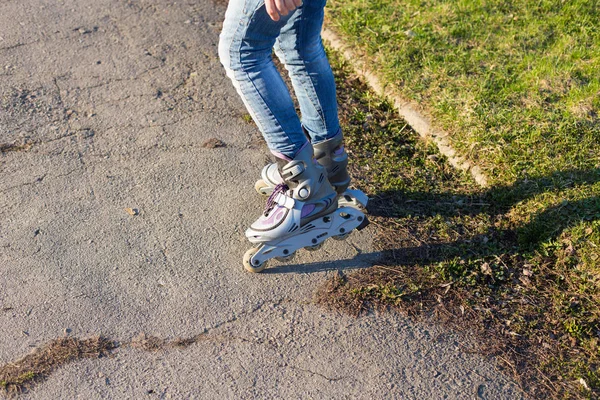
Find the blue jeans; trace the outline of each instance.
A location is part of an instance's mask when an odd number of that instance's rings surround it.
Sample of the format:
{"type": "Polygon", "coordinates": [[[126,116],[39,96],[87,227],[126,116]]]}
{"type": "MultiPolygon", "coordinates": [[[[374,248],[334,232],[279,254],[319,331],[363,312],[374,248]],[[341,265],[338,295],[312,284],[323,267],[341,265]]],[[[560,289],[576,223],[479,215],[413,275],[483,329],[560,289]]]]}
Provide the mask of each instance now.
{"type": "Polygon", "coordinates": [[[303,129],[307,132],[312,143],[317,143],[333,137],[340,133],[334,77],[323,47],[320,34],[323,22],[325,0],[304,0],[303,5],[278,21],[274,21],[268,16],[263,0],[230,0],[226,13],[219,44],[219,57],[227,73],[265,139],[271,151],[276,155],[291,159],[308,141],[303,129]],[[290,94],[272,59],[273,49],[289,73],[300,108],[302,120],[298,117],[290,94]]]}

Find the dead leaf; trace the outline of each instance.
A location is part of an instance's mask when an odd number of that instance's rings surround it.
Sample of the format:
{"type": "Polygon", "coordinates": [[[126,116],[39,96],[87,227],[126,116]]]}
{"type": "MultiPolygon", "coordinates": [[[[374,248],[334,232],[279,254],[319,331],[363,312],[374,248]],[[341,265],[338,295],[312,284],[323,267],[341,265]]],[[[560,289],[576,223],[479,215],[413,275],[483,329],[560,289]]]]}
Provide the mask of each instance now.
{"type": "Polygon", "coordinates": [[[481,272],[485,275],[492,276],[492,270],[488,262],[481,264],[481,272]]]}
{"type": "Polygon", "coordinates": [[[139,215],[139,211],[138,209],[130,208],[126,208],[124,209],[129,215],[134,216],[135,216],[139,215]]]}
{"type": "Polygon", "coordinates": [[[575,251],[573,246],[572,243],[569,243],[569,244],[565,250],[565,254],[568,256],[571,256],[575,254],[575,251]]]}
{"type": "Polygon", "coordinates": [[[207,148],[213,149],[215,148],[226,147],[226,143],[221,140],[216,138],[211,138],[207,140],[202,144],[202,147],[207,148]]]}

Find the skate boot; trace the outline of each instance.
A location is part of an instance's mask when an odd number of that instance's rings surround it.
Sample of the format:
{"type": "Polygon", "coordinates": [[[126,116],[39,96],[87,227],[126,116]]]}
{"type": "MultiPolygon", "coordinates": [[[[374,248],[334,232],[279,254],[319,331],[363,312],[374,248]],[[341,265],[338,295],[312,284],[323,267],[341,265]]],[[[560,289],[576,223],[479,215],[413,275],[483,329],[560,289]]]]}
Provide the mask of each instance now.
{"type": "Polygon", "coordinates": [[[352,230],[365,228],[369,221],[359,209],[351,207],[339,207],[336,192],[327,179],[325,168],[314,159],[312,146],[307,145],[290,161],[280,160],[278,165],[281,182],[276,184],[270,195],[263,215],[254,222],[246,232],[246,236],[255,246],[244,254],[244,267],[251,272],[261,272],[265,267],[268,260],[274,258],[281,260],[290,259],[299,248],[314,250],[320,248],[323,242],[330,237],[344,240],[352,230]]]}
{"type": "MultiPolygon", "coordinates": [[[[343,135],[340,133],[332,138],[313,145],[314,155],[320,165],[326,168],[328,178],[331,184],[335,189],[339,196],[338,200],[339,206],[349,206],[361,209],[365,209],[369,198],[362,191],[349,189],[350,177],[347,171],[348,157],[343,144],[343,135]]],[[[255,189],[258,193],[266,196],[271,194],[275,186],[283,182],[277,163],[272,163],[265,166],[261,173],[261,179],[255,183],[255,189]]]]}

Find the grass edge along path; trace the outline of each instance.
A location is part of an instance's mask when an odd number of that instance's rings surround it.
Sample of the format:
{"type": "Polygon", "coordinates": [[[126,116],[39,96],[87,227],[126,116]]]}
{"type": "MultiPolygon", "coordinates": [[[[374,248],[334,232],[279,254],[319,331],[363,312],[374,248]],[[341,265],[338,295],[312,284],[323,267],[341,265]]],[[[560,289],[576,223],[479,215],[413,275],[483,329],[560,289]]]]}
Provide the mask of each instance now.
{"type": "Polygon", "coordinates": [[[343,55],[347,62],[351,63],[355,72],[363,78],[373,91],[379,95],[389,99],[399,114],[403,117],[413,130],[425,139],[431,139],[435,143],[439,150],[455,168],[470,172],[474,180],[482,187],[488,186],[488,178],[484,175],[479,167],[457,154],[456,150],[452,148],[451,143],[447,140],[448,134],[432,125],[431,118],[414,102],[408,100],[394,91],[391,85],[384,85],[375,73],[366,66],[356,54],[352,52],[351,47],[345,43],[335,31],[326,26],[322,32],[322,37],[332,49],[343,55]]]}
{"type": "Polygon", "coordinates": [[[376,246],[386,256],[379,266],[339,275],[326,282],[316,293],[316,301],[322,305],[357,315],[375,309],[394,309],[418,318],[434,315],[454,328],[477,336],[483,354],[492,355],[503,369],[513,377],[529,395],[538,398],[597,398],[600,393],[600,357],[598,342],[600,335],[600,283],[593,267],[600,258],[600,171],[567,171],[485,188],[475,184],[469,174],[453,169],[431,141],[420,139],[396,113],[391,103],[370,92],[339,54],[331,51],[330,58],[337,81],[341,121],[352,162],[351,169],[355,184],[371,196],[370,218],[377,229],[376,246]]]}
{"type": "Polygon", "coordinates": [[[558,170],[600,168],[600,68],[600,9],[595,1],[577,0],[566,2],[555,0],[497,2],[421,0],[348,0],[343,2],[331,1],[327,11],[328,22],[377,75],[387,88],[422,107],[435,121],[435,125],[448,133],[447,139],[461,156],[481,168],[491,184],[507,184],[536,175],[547,175],[558,170]]]}

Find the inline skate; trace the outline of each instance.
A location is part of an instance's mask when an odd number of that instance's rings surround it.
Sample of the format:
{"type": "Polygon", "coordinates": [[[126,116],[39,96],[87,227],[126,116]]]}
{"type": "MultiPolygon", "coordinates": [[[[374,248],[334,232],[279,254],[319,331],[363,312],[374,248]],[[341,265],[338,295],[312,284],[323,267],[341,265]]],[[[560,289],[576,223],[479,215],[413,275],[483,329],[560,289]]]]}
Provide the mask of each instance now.
{"type": "MultiPolygon", "coordinates": [[[[367,206],[368,198],[362,191],[358,190],[348,189],[350,181],[350,177],[347,171],[348,157],[343,144],[343,136],[341,132],[332,138],[313,145],[314,155],[319,164],[326,168],[328,179],[338,194],[338,203],[340,207],[347,206],[363,209],[367,206]]],[[[277,163],[272,163],[265,166],[261,173],[261,178],[255,184],[255,190],[260,194],[266,196],[270,195],[275,187],[284,181],[279,172],[279,167],[277,163]]]]}
{"type": "Polygon", "coordinates": [[[345,239],[352,230],[356,229],[360,230],[368,224],[368,220],[362,211],[355,207],[339,206],[337,192],[328,181],[326,169],[315,160],[312,146],[307,145],[291,160],[277,160],[278,175],[282,179],[272,188],[264,213],[246,230],[246,236],[255,246],[246,252],[243,259],[244,267],[251,272],[261,272],[266,266],[269,259],[290,260],[298,249],[317,250],[327,238],[345,239]]]}

